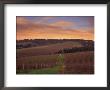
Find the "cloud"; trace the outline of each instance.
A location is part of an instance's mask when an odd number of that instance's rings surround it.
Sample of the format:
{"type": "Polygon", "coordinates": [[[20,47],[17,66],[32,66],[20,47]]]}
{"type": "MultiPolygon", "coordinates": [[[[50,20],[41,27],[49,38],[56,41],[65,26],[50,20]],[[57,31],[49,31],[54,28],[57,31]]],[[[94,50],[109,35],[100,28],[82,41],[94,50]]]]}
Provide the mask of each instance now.
{"type": "MultiPolygon", "coordinates": [[[[76,38],[85,39],[92,39],[92,40],[94,39],[94,35],[92,31],[95,31],[91,28],[82,28],[75,30],[77,29],[64,29],[61,27],[68,27],[74,25],[75,25],[75,23],[64,21],[60,21],[50,24],[46,24],[38,23],[30,21],[27,19],[23,17],[17,17],[16,19],[17,39],[27,39],[25,38],[35,39],[35,38],[39,39],[43,38],[42,39],[46,38],[50,39],[48,38],[56,39],[60,38],[69,39],[69,38],[71,39],[75,38],[76,40],[76,38]]],[[[48,16],[47,20],[49,18],[48,16]]]]}
{"type": "Polygon", "coordinates": [[[92,26],[94,26],[94,16],[88,18],[88,23],[92,26]]]}
{"type": "Polygon", "coordinates": [[[51,19],[56,18],[52,16],[47,16],[45,17],[41,16],[40,20],[37,20],[36,23],[44,23],[51,19]]]}
{"type": "Polygon", "coordinates": [[[19,24],[26,24],[30,22],[26,19],[22,17],[18,16],[16,18],[16,23],[19,24]]]}
{"type": "Polygon", "coordinates": [[[87,33],[85,32],[90,33],[94,34],[94,28],[92,27],[85,27],[83,28],[79,28],[79,30],[82,30],[80,31],[87,33]]]}
{"type": "Polygon", "coordinates": [[[54,26],[65,27],[72,26],[76,25],[76,23],[65,21],[58,21],[49,25],[54,26]]]}
{"type": "Polygon", "coordinates": [[[22,30],[36,29],[40,29],[49,28],[55,28],[56,29],[61,27],[49,25],[45,24],[37,23],[30,21],[22,17],[17,17],[16,22],[16,27],[17,31],[22,30]]]}

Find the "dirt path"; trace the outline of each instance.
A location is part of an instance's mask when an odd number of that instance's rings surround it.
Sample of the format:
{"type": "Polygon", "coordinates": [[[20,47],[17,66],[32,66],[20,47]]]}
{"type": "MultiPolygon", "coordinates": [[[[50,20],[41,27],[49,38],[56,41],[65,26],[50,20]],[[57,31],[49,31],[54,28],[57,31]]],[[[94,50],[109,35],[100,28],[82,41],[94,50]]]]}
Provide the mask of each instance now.
{"type": "Polygon", "coordinates": [[[58,64],[60,67],[59,73],[63,74],[64,72],[64,55],[63,54],[59,54],[58,59],[58,64]]]}

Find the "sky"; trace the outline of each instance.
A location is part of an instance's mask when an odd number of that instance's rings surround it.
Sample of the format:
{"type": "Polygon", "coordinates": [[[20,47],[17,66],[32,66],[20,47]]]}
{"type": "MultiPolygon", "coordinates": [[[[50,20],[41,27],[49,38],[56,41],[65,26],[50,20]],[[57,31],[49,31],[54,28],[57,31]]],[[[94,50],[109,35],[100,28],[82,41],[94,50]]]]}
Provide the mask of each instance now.
{"type": "Polygon", "coordinates": [[[17,16],[16,19],[16,32],[17,30],[16,34],[17,40],[30,39],[81,39],[90,40],[94,40],[94,16],[17,16]]]}

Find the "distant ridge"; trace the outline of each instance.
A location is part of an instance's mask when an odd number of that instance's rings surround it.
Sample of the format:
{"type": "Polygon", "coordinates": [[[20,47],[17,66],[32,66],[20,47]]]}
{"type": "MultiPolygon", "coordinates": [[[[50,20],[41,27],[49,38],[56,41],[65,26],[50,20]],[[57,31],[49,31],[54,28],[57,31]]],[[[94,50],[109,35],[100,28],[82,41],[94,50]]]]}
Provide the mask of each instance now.
{"type": "Polygon", "coordinates": [[[88,44],[92,44],[93,46],[94,42],[95,41],[90,40],[76,39],[26,39],[22,40],[17,40],[16,43],[16,47],[17,49],[26,48],[40,46],[48,45],[60,43],[71,42],[75,42],[73,43],[77,42],[84,45],[88,44]]]}
{"type": "Polygon", "coordinates": [[[25,39],[21,40],[16,40],[17,42],[24,41],[37,41],[35,40],[41,41],[39,40],[44,41],[42,40],[46,41],[45,40],[47,41],[52,41],[53,40],[64,41],[62,40],[69,41],[67,40],[72,41],[70,40],[75,41],[92,41],[94,40],[90,40],[80,39],[25,39]]]}

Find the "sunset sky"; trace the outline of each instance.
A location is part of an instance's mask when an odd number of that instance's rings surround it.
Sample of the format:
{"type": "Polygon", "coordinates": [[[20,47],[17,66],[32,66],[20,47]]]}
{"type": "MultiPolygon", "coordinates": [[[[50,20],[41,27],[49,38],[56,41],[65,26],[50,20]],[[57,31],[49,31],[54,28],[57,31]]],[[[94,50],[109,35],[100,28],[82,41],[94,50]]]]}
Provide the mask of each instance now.
{"type": "Polygon", "coordinates": [[[17,40],[28,39],[79,39],[94,40],[94,16],[17,16],[16,19],[16,24],[17,34],[16,32],[17,36],[17,40]]]}

